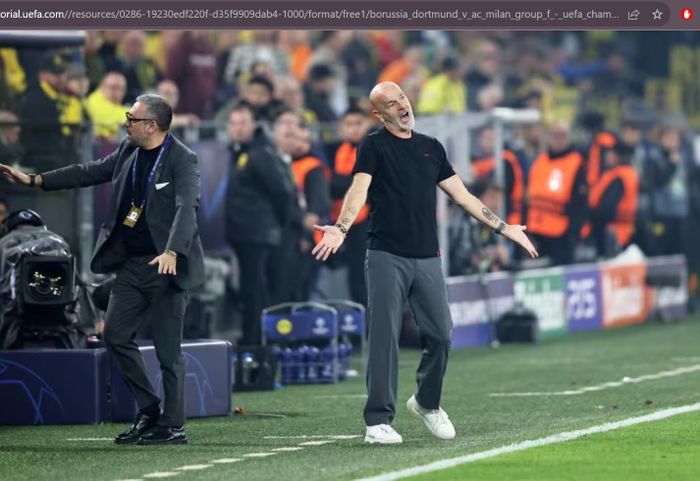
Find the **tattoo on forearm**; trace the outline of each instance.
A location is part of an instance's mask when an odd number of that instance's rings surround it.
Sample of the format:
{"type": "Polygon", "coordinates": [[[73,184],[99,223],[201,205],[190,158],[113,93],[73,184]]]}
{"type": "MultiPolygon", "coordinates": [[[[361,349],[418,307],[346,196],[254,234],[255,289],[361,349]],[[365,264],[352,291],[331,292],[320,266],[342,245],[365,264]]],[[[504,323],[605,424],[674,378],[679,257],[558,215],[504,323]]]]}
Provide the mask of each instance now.
{"type": "Polygon", "coordinates": [[[349,214],[354,215],[356,215],[358,213],[358,209],[356,209],[350,206],[347,206],[347,210],[349,214]]]}
{"type": "Polygon", "coordinates": [[[353,219],[348,217],[344,217],[339,220],[339,222],[340,224],[346,227],[348,227],[352,225],[353,221],[353,219]]]}
{"type": "Polygon", "coordinates": [[[500,224],[501,220],[499,217],[494,214],[491,210],[486,207],[483,207],[482,212],[486,220],[487,220],[493,224],[500,224]]]}

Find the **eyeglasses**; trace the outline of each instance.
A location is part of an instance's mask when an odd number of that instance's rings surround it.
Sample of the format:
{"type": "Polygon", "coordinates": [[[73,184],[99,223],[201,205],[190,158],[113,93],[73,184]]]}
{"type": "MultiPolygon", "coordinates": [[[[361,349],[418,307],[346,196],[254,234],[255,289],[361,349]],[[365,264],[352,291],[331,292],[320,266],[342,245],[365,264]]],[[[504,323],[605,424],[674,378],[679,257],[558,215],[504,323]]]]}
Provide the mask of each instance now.
{"type": "Polygon", "coordinates": [[[129,112],[126,112],[125,117],[126,115],[126,121],[127,125],[130,125],[136,122],[145,121],[155,121],[155,119],[145,118],[136,118],[132,116],[129,112]]]}

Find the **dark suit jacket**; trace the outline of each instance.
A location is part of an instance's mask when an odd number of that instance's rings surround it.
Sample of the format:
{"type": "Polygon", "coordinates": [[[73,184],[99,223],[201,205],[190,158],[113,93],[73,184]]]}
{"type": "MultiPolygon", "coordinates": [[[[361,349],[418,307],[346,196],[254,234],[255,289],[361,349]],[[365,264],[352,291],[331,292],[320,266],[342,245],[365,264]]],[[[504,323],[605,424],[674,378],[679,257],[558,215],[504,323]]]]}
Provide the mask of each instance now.
{"type": "MultiPolygon", "coordinates": [[[[178,253],[176,284],[183,289],[195,287],[204,281],[203,249],[199,236],[196,216],[200,198],[200,176],[197,155],[174,137],[173,141],[163,156],[156,173],[155,180],[149,192],[145,212],[145,219],[156,248],[160,252],[170,249],[178,253]]],[[[124,219],[117,219],[118,209],[137,149],[125,139],[116,150],[102,159],[82,164],[75,164],[41,174],[43,182],[42,189],[46,191],[90,186],[112,181],[112,213],[101,227],[90,268],[96,273],[105,273],[117,270],[127,257],[124,247],[114,234],[116,227],[124,219]]]]}

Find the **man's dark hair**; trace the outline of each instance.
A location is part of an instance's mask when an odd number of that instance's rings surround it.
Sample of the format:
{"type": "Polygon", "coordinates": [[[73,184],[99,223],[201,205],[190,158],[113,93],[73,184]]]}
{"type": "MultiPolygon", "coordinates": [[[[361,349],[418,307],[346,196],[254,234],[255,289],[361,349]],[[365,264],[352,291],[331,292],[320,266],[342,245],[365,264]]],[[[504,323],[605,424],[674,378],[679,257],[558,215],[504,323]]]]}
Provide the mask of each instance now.
{"type": "Polygon", "coordinates": [[[136,97],[136,102],[140,102],[146,105],[148,111],[155,121],[160,131],[168,131],[172,121],[173,114],[171,106],[164,97],[156,94],[144,94],[136,97]]]}
{"type": "Polygon", "coordinates": [[[341,119],[345,119],[347,116],[354,115],[359,115],[365,117],[369,116],[368,115],[365,111],[356,106],[352,106],[349,108],[342,114],[341,119]]]}
{"type": "Polygon", "coordinates": [[[335,77],[335,73],[331,67],[325,64],[316,64],[311,67],[309,71],[308,77],[310,81],[321,81],[330,78],[335,77]]]}
{"type": "Polygon", "coordinates": [[[251,115],[255,121],[255,111],[254,107],[247,102],[245,101],[240,101],[235,104],[230,110],[228,116],[230,117],[231,113],[239,111],[248,111],[251,115]]]}
{"type": "Polygon", "coordinates": [[[248,81],[248,85],[256,84],[264,86],[272,96],[274,92],[274,86],[272,82],[266,77],[261,75],[258,75],[253,77],[248,81]]]}
{"type": "Polygon", "coordinates": [[[273,119],[273,124],[277,122],[280,118],[282,116],[288,113],[291,113],[298,116],[301,120],[301,115],[296,111],[291,108],[284,106],[279,109],[275,114],[273,119]]]}

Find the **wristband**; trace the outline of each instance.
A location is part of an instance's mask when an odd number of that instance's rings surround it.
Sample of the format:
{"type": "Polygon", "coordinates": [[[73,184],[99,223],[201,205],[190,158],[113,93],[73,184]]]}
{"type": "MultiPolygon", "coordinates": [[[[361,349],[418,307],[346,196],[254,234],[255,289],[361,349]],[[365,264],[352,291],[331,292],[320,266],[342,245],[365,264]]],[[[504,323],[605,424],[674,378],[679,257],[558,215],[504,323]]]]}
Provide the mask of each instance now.
{"type": "Polygon", "coordinates": [[[495,233],[498,235],[503,235],[503,231],[507,225],[506,224],[505,222],[501,222],[501,224],[495,229],[495,233]]]}
{"type": "Polygon", "coordinates": [[[165,250],[164,253],[174,258],[177,258],[177,253],[175,251],[171,250],[167,249],[169,250],[165,250]]]}
{"type": "Polygon", "coordinates": [[[336,226],[341,232],[345,239],[346,236],[347,238],[348,230],[348,229],[343,226],[344,225],[337,223],[339,224],[335,224],[335,228],[336,226]]]}
{"type": "Polygon", "coordinates": [[[30,180],[29,185],[30,187],[34,187],[36,184],[36,175],[34,174],[29,174],[29,178],[30,180]]]}

